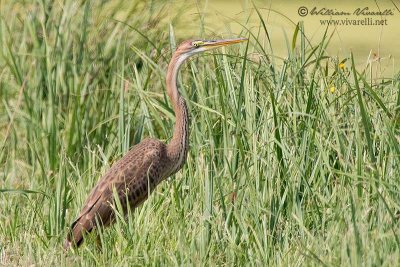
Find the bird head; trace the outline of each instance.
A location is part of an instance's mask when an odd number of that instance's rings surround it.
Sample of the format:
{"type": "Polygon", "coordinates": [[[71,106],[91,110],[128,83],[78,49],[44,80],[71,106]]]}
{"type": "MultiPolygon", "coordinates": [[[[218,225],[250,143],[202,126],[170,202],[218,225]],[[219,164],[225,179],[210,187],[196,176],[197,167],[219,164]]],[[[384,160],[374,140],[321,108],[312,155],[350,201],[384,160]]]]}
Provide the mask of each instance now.
{"type": "Polygon", "coordinates": [[[177,48],[175,53],[180,57],[185,59],[193,55],[200,53],[217,48],[246,41],[249,40],[246,38],[233,38],[233,39],[211,40],[188,40],[181,43],[177,48]]]}

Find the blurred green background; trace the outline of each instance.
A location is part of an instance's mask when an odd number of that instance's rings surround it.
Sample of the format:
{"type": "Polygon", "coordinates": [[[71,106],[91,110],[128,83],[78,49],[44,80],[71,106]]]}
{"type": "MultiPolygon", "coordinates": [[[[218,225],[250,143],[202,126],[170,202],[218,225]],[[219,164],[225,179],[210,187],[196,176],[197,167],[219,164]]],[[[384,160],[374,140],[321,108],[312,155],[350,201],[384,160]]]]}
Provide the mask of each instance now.
{"type": "Polygon", "coordinates": [[[375,1],[371,0],[361,1],[346,1],[342,0],[332,1],[317,1],[313,0],[297,1],[239,1],[213,0],[209,1],[198,1],[194,4],[187,1],[172,1],[168,6],[168,14],[172,14],[183,6],[189,7],[182,12],[181,20],[184,26],[177,29],[177,36],[183,36],[187,37],[200,35],[205,36],[221,35],[228,36],[233,32],[240,33],[243,24],[253,32],[259,31],[261,26],[253,5],[256,5],[266,22],[274,49],[274,54],[283,58],[287,56],[287,47],[286,43],[291,37],[298,21],[303,20],[309,41],[314,44],[318,43],[326,30],[327,26],[321,25],[320,20],[333,19],[361,19],[365,18],[380,19],[387,19],[387,25],[380,26],[374,25],[367,26],[357,25],[332,26],[328,27],[328,32],[333,34],[327,50],[330,56],[336,56],[341,59],[349,56],[352,51],[359,66],[365,66],[368,62],[379,60],[381,64],[378,70],[383,75],[392,76],[400,67],[399,59],[400,55],[400,26],[400,14],[399,10],[400,2],[392,1],[375,1]],[[358,8],[368,7],[370,11],[390,10],[394,15],[384,17],[378,16],[313,16],[309,14],[304,17],[298,16],[298,9],[303,6],[307,7],[310,12],[313,7],[329,9],[336,11],[347,11],[351,13],[358,8]],[[205,24],[204,28],[199,29],[198,24],[199,19],[205,24]]]}

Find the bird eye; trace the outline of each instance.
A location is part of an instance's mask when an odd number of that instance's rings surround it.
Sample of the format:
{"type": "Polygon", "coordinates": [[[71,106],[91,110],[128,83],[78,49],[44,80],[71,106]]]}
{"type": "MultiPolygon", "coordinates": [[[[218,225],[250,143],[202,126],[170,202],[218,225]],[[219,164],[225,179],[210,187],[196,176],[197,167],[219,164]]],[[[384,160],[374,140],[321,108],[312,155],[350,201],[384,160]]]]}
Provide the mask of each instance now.
{"type": "Polygon", "coordinates": [[[197,42],[193,42],[192,45],[195,47],[199,47],[200,46],[202,42],[200,41],[195,41],[197,42]]]}

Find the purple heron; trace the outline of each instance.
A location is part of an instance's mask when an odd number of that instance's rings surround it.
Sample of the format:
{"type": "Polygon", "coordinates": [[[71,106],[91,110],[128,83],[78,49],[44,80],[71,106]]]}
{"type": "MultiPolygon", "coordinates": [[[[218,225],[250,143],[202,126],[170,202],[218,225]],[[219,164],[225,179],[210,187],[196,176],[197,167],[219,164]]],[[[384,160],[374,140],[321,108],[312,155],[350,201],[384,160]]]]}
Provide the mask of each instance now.
{"type": "Polygon", "coordinates": [[[176,118],[172,140],[167,144],[155,139],[147,138],[138,144],[132,147],[130,151],[114,164],[100,179],[89,195],[78,217],[72,224],[64,244],[66,250],[72,246],[78,246],[82,243],[85,233],[91,232],[99,222],[105,227],[114,221],[115,216],[113,204],[117,196],[125,213],[128,206],[133,209],[142,203],[160,182],[179,171],[185,163],[189,146],[189,118],[186,103],[177,88],[177,75],[180,67],[185,60],[194,55],[216,48],[246,41],[245,37],[236,39],[212,40],[186,40],[179,45],[173,55],[168,67],[166,78],[167,93],[171,101],[176,118]],[[114,190],[118,195],[113,194],[114,190]]]}

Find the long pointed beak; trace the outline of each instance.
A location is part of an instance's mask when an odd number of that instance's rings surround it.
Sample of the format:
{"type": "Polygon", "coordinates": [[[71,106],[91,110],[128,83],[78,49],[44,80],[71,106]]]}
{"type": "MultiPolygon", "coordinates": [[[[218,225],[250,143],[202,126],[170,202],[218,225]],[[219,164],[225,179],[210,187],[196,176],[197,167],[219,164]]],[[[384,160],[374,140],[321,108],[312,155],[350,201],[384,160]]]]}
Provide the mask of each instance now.
{"type": "Polygon", "coordinates": [[[240,43],[249,40],[246,38],[234,38],[232,39],[226,39],[211,41],[204,41],[203,45],[202,45],[206,50],[215,48],[229,45],[234,44],[240,43]]]}

